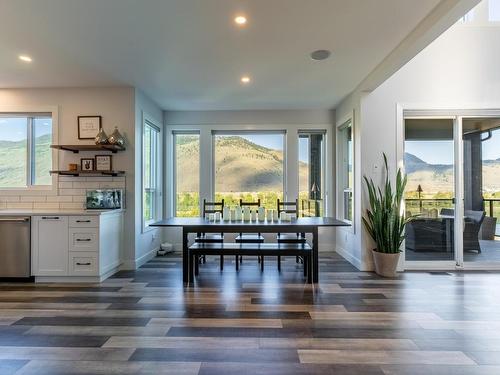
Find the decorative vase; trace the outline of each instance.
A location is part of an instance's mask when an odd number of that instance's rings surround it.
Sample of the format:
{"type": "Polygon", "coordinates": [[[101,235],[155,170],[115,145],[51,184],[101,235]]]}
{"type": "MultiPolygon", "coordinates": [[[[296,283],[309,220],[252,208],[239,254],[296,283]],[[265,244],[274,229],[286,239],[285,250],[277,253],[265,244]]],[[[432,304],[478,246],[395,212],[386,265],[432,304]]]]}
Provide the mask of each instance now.
{"type": "Polygon", "coordinates": [[[108,138],[103,128],[101,128],[95,138],[95,141],[96,145],[104,145],[109,143],[108,140],[108,138]]]}
{"type": "Polygon", "coordinates": [[[378,275],[385,277],[397,277],[397,267],[400,257],[400,253],[383,253],[379,252],[374,249],[372,252],[374,261],[375,271],[378,275]]]}
{"type": "Polygon", "coordinates": [[[125,139],[124,138],[118,130],[118,129],[116,126],[113,132],[109,137],[108,140],[109,144],[116,145],[122,147],[124,147],[125,143],[125,139]]]}

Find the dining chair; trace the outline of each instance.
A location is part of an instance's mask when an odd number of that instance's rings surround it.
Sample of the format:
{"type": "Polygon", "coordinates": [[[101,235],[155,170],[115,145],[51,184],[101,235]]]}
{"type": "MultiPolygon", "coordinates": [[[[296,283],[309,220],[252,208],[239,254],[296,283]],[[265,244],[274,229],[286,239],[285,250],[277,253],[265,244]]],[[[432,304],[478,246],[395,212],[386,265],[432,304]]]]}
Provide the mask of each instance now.
{"type": "MultiPolygon", "coordinates": [[[[235,239],[235,243],[264,243],[264,237],[259,233],[240,233],[235,239]]],[[[257,209],[261,207],[261,200],[259,199],[255,202],[244,202],[243,199],[240,199],[239,204],[240,207],[248,207],[257,209]]],[[[238,271],[238,261],[241,265],[243,256],[236,256],[236,268],[238,271]]],[[[258,257],[259,264],[261,261],[261,257],[258,257]]]]}
{"type": "MultiPolygon", "coordinates": [[[[298,198],[294,201],[280,201],[280,199],[277,199],[277,208],[278,212],[286,212],[287,214],[291,214],[298,218],[299,209],[298,198]]],[[[305,233],[277,233],[277,243],[305,243],[306,241],[305,233]]],[[[278,256],[278,270],[281,270],[281,258],[282,257],[278,256]]],[[[296,263],[302,262],[303,264],[303,259],[300,257],[296,257],[296,263]]]]}
{"type": "MultiPolygon", "coordinates": [[[[214,214],[218,212],[223,216],[224,202],[224,198],[219,202],[214,202],[206,201],[206,199],[203,199],[202,213],[202,217],[206,217],[206,215],[210,214],[214,214]]],[[[224,242],[224,237],[223,233],[197,233],[195,240],[195,242],[202,243],[220,243],[224,242]]],[[[206,263],[206,255],[201,255],[198,260],[200,262],[206,263]]],[[[220,257],[220,266],[221,270],[223,269],[224,261],[223,254],[220,257]]]]}

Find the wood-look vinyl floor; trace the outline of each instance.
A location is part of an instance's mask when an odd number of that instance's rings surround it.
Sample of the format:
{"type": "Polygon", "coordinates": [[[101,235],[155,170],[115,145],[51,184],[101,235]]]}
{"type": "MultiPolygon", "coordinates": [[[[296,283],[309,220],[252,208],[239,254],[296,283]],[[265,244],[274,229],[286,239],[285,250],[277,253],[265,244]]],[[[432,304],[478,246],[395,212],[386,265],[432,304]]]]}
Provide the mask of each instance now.
{"type": "Polygon", "coordinates": [[[175,255],[154,259],[136,271],[124,271],[100,284],[36,284],[0,283],[0,374],[37,375],[145,374],[200,375],[288,375],[351,374],[384,375],[412,374],[419,375],[471,375],[500,374],[500,272],[408,272],[395,279],[382,279],[370,272],[360,272],[335,253],[322,254],[320,265],[320,284],[314,287],[305,283],[301,268],[292,256],[283,260],[281,275],[277,272],[276,263],[269,258],[264,273],[260,272],[256,258],[245,257],[240,273],[236,273],[231,259],[227,259],[223,274],[218,270],[218,257],[209,258],[207,264],[201,265],[196,284],[185,288],[181,282],[180,257],[175,255]]]}

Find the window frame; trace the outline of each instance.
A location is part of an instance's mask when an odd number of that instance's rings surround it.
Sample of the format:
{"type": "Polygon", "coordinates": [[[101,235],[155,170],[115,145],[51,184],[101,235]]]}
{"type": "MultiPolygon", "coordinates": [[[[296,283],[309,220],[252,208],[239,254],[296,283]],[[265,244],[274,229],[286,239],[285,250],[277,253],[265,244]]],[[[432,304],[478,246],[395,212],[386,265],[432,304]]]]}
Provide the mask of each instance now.
{"type": "MultiPolygon", "coordinates": [[[[51,117],[52,121],[52,135],[51,144],[57,144],[59,139],[58,134],[58,106],[28,106],[6,105],[0,105],[0,115],[10,115],[18,117],[43,117],[41,116],[51,117]]],[[[0,196],[11,195],[57,195],[58,189],[58,175],[54,173],[51,177],[51,185],[34,185],[30,184],[22,187],[0,187],[0,196]]],[[[35,170],[31,164],[34,160],[31,156],[33,152],[34,143],[30,138],[32,135],[32,124],[28,128],[28,139],[27,146],[28,150],[27,161],[30,154],[29,165],[27,171],[26,181],[32,181],[32,176],[27,175],[35,170]]],[[[58,153],[56,149],[52,149],[52,161],[51,170],[58,170],[58,153]]]]}
{"type": "Polygon", "coordinates": [[[282,165],[283,169],[283,177],[282,186],[283,200],[286,200],[287,196],[287,190],[286,192],[287,182],[286,184],[287,178],[286,169],[287,161],[287,149],[286,145],[287,141],[287,134],[286,130],[266,130],[211,130],[211,144],[212,148],[211,159],[211,171],[212,169],[211,178],[211,191],[212,193],[210,199],[215,201],[216,190],[215,161],[216,154],[215,143],[215,137],[219,135],[219,136],[244,135],[260,135],[264,134],[275,135],[281,135],[283,143],[283,161],[282,165]]]}
{"type": "Polygon", "coordinates": [[[207,117],[200,120],[196,118],[182,119],[170,119],[171,123],[166,122],[165,127],[166,162],[165,167],[165,186],[168,199],[165,200],[165,217],[175,217],[175,174],[174,141],[173,134],[190,132],[200,134],[200,167],[199,176],[200,180],[199,197],[201,206],[204,199],[213,200],[213,165],[212,161],[213,155],[212,130],[224,132],[238,131],[253,131],[257,133],[268,131],[285,131],[284,188],[285,199],[295,199],[298,195],[298,130],[306,131],[311,130],[326,130],[325,157],[326,157],[325,168],[326,174],[325,179],[326,187],[325,196],[326,200],[325,209],[325,216],[335,216],[336,212],[335,185],[334,175],[335,165],[335,122],[325,121],[312,122],[302,121],[291,121],[267,122],[258,117],[256,123],[246,121],[243,115],[241,121],[234,122],[223,119],[207,117]],[[331,191],[334,196],[329,196],[331,191]]]}
{"type": "Polygon", "coordinates": [[[142,185],[141,205],[142,232],[144,233],[156,229],[149,226],[154,222],[159,220],[162,216],[162,171],[161,164],[162,156],[162,136],[161,127],[157,125],[155,120],[146,115],[143,116],[141,154],[141,187],[142,185]],[[151,189],[151,187],[146,188],[145,173],[146,152],[145,145],[145,139],[146,127],[151,128],[151,134],[156,132],[154,145],[155,153],[151,152],[150,166],[154,165],[151,170],[150,175],[150,185],[153,181],[155,186],[153,189],[157,192],[154,196],[152,209],[153,213],[152,218],[148,220],[144,217],[145,212],[144,197],[147,189],[151,189]]]}
{"type": "MultiPolygon", "coordinates": [[[[310,140],[311,135],[322,134],[321,157],[321,175],[322,179],[321,184],[321,192],[323,203],[323,217],[327,217],[328,197],[328,188],[327,163],[328,130],[324,129],[299,129],[297,136],[297,149],[298,155],[300,152],[300,138],[308,138],[308,154],[310,154],[311,145],[310,140]]],[[[297,160],[297,173],[299,180],[297,190],[298,188],[298,193],[299,205],[300,205],[300,171],[299,167],[300,163],[300,154],[297,160]]],[[[302,207],[299,206],[299,212],[302,207]]]]}
{"type": "Polygon", "coordinates": [[[338,122],[336,128],[336,139],[337,177],[336,181],[337,191],[337,218],[350,224],[351,224],[350,230],[354,233],[354,225],[356,201],[356,196],[355,192],[356,188],[355,179],[355,132],[354,113],[351,113],[345,118],[338,122]],[[347,177],[342,174],[343,167],[345,166],[343,163],[343,158],[346,152],[348,152],[344,143],[344,137],[341,136],[343,131],[349,127],[351,128],[351,138],[352,160],[351,158],[352,168],[351,174],[352,176],[352,186],[351,190],[352,202],[351,206],[352,214],[351,220],[345,218],[344,213],[345,213],[344,194],[347,177]]]}
{"type": "MultiPolygon", "coordinates": [[[[177,217],[177,171],[175,137],[178,135],[198,135],[199,139],[199,169],[198,174],[199,184],[200,186],[199,188],[201,191],[201,132],[198,130],[173,130],[169,132],[171,139],[169,143],[172,147],[172,165],[171,184],[168,185],[172,187],[171,188],[170,201],[172,202],[172,206],[170,211],[170,216],[177,217]]],[[[202,203],[201,194],[199,191],[199,200],[198,204],[200,214],[202,203]]]]}

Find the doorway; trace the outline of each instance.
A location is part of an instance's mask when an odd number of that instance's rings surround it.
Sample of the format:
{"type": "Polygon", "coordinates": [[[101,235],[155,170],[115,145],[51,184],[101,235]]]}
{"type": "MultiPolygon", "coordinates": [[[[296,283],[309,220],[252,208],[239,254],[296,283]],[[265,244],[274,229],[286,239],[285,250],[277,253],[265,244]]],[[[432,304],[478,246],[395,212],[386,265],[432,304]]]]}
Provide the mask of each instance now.
{"type": "Polygon", "coordinates": [[[403,163],[408,182],[405,194],[405,213],[409,220],[405,233],[404,262],[406,269],[453,269],[460,268],[483,269],[500,269],[500,226],[497,227],[500,210],[500,116],[453,114],[442,114],[433,116],[405,115],[403,119],[404,138],[403,143],[403,163]]]}

